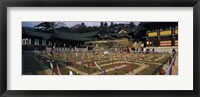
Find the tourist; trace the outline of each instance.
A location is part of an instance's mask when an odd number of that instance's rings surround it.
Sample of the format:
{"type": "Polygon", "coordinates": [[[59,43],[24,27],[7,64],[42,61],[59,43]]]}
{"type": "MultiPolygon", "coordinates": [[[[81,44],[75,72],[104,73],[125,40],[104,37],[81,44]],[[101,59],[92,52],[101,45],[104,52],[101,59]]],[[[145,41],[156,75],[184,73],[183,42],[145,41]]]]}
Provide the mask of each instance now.
{"type": "Polygon", "coordinates": [[[173,59],[174,57],[173,67],[175,65],[176,55],[176,51],[173,47],[172,54],[173,59]]]}
{"type": "Polygon", "coordinates": [[[95,54],[96,50],[96,48],[93,48],[93,54],[95,54]]]}
{"type": "Polygon", "coordinates": [[[155,52],[154,47],[152,50],[152,51],[154,55],[154,50],[155,52]]]}
{"type": "Polygon", "coordinates": [[[146,52],[146,48],[144,46],[143,51],[145,54],[146,52]]]}
{"type": "Polygon", "coordinates": [[[149,48],[146,48],[146,53],[149,54],[150,50],[149,48]]]}
{"type": "Polygon", "coordinates": [[[53,56],[53,46],[52,48],[51,46],[50,51],[51,56],[53,56]]]}
{"type": "Polygon", "coordinates": [[[173,47],[172,51],[172,55],[175,56],[176,52],[176,51],[173,47]]]}

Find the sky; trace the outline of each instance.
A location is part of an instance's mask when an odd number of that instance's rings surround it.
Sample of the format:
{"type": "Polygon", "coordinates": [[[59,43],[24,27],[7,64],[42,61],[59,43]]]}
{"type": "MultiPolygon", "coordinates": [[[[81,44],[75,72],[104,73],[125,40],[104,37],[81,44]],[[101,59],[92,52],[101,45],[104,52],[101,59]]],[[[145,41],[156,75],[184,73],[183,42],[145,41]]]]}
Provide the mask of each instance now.
{"type": "MultiPolygon", "coordinates": [[[[38,24],[42,22],[39,21],[33,21],[29,22],[22,22],[22,26],[25,27],[33,27],[38,24]]],[[[71,27],[77,24],[81,24],[82,22],[83,21],[77,22],[79,21],[66,21],[68,22],[63,22],[67,27],[71,27]]],[[[89,22],[84,22],[86,26],[100,26],[100,22],[98,21],[87,21],[89,22]]],[[[115,22],[114,20],[113,22],[118,24],[121,23],[127,24],[131,22],[129,21],[117,21],[115,22]]],[[[137,24],[138,26],[139,22],[134,22],[136,26],[137,24]]],[[[106,22],[108,23],[109,26],[110,24],[110,22],[106,22]]]]}

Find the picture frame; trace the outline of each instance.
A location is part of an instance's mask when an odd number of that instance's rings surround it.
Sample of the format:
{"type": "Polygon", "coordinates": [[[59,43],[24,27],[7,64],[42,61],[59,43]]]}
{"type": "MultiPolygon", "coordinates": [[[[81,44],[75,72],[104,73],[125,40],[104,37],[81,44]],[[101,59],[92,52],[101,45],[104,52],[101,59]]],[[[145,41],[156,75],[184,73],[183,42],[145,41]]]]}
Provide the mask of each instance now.
{"type": "Polygon", "coordinates": [[[36,97],[34,96],[40,97],[44,96],[53,97],[61,97],[72,96],[76,97],[87,96],[103,96],[112,97],[116,96],[121,97],[150,97],[169,97],[167,96],[174,97],[198,97],[200,94],[199,90],[200,86],[199,82],[200,78],[199,74],[200,66],[198,66],[199,62],[198,57],[199,59],[199,50],[198,52],[200,40],[198,39],[200,28],[198,27],[200,22],[200,1],[198,0],[163,0],[114,0],[116,1],[109,0],[103,0],[99,1],[89,0],[48,0],[49,1],[41,0],[34,0],[30,1],[24,0],[4,0],[0,2],[0,12],[1,14],[0,21],[2,21],[0,24],[0,32],[1,30],[0,39],[0,70],[1,68],[0,77],[0,95],[3,97],[36,97]],[[64,91],[64,90],[60,91],[56,90],[46,90],[38,91],[40,90],[35,91],[25,90],[7,90],[7,81],[8,83],[7,76],[7,41],[7,7],[193,7],[193,21],[194,25],[193,30],[194,37],[193,38],[193,46],[194,44],[193,51],[193,58],[194,56],[193,63],[193,90],[68,90],[64,91]]]}

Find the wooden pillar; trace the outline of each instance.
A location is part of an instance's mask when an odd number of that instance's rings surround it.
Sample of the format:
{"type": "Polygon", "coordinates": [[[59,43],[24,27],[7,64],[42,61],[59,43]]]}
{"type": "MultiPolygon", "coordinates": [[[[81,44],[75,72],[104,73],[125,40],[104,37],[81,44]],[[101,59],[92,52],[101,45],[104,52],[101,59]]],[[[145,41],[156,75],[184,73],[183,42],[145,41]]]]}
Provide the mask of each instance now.
{"type": "Polygon", "coordinates": [[[172,29],[172,36],[171,34],[172,37],[171,42],[171,46],[175,46],[175,39],[176,41],[175,32],[175,26],[173,26],[172,29]]]}
{"type": "Polygon", "coordinates": [[[35,44],[35,39],[33,38],[31,38],[31,44],[35,44]]]}
{"type": "Polygon", "coordinates": [[[171,40],[172,42],[171,41],[171,46],[175,46],[175,38],[172,38],[171,40]]]}
{"type": "Polygon", "coordinates": [[[158,29],[157,31],[158,35],[157,33],[158,37],[157,42],[157,46],[160,46],[160,30],[158,29]]]}

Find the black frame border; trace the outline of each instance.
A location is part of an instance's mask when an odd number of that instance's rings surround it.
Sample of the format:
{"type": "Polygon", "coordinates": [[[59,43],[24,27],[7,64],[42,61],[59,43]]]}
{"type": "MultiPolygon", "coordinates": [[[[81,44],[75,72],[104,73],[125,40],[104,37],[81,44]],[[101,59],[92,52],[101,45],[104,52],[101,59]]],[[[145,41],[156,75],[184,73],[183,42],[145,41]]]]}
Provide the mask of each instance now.
{"type": "Polygon", "coordinates": [[[200,74],[199,69],[200,71],[199,61],[198,59],[200,52],[198,52],[200,40],[198,38],[199,34],[198,33],[200,30],[200,0],[95,0],[97,1],[91,0],[3,0],[1,1],[0,2],[0,22],[0,36],[0,95],[3,97],[36,97],[34,96],[41,97],[64,97],[68,96],[77,97],[84,97],[89,96],[94,97],[92,96],[101,97],[99,96],[119,97],[169,97],[167,96],[174,97],[199,97],[200,95],[200,89],[199,91],[200,85],[199,83],[200,79],[200,74]],[[192,90],[132,90],[116,90],[118,91],[110,90],[100,90],[102,91],[94,90],[84,90],[80,91],[76,90],[60,91],[49,90],[39,91],[40,90],[34,91],[12,90],[7,90],[7,7],[193,7],[193,63],[193,75],[193,85],[194,89],[192,90]]]}

